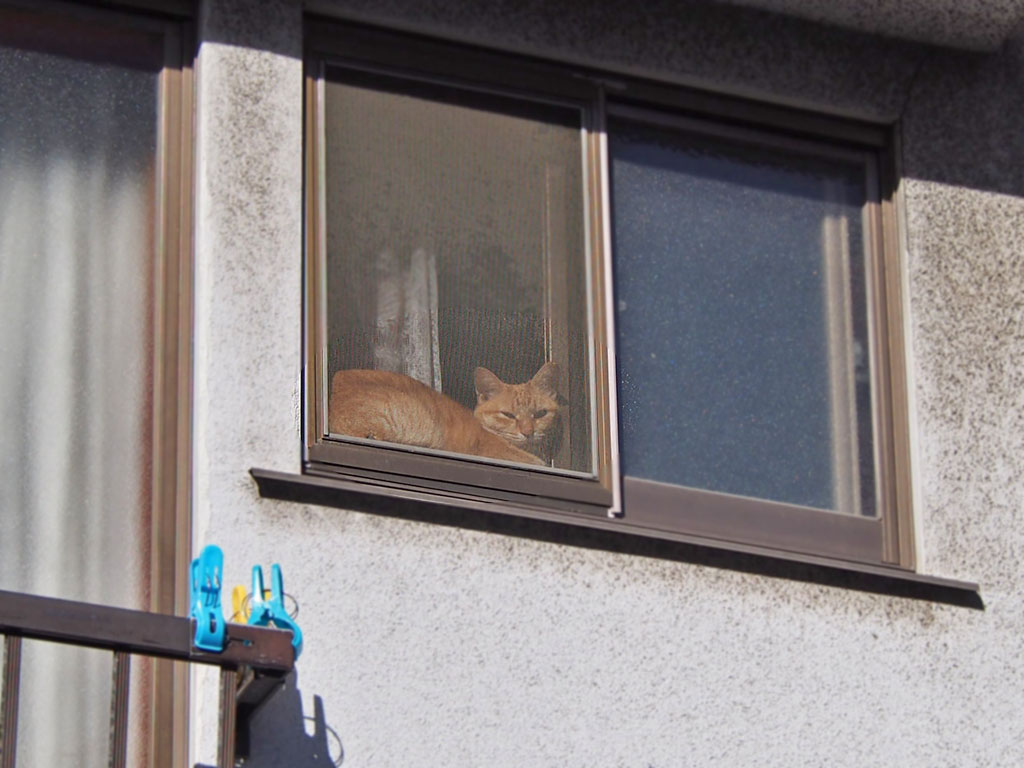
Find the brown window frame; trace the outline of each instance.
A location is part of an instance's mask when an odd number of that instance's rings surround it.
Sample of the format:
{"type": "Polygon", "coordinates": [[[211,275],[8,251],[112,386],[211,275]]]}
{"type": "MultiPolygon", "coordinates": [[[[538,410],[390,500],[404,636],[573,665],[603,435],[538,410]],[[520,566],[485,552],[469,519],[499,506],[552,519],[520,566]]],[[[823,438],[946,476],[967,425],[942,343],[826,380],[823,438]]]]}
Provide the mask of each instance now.
{"type": "MultiPolygon", "coordinates": [[[[151,277],[152,282],[150,424],[150,506],[143,511],[149,524],[149,612],[183,616],[188,615],[188,577],[191,554],[191,449],[193,263],[192,234],[194,76],[195,42],[192,16],[195,4],[187,0],[128,0],[117,8],[92,7],[58,0],[0,0],[0,18],[19,19],[26,23],[5,27],[1,39],[42,50],[61,44],[80,57],[130,62],[141,52],[122,49],[121,34],[144,33],[159,39],[161,67],[158,77],[157,149],[154,159],[153,215],[151,277]],[[83,23],[105,30],[94,38],[83,32],[83,23]],[[36,26],[32,18],[46,17],[47,23],[36,26]]],[[[186,761],[188,746],[188,668],[163,660],[154,660],[149,700],[149,766],[176,766],[186,761]]]]}
{"type": "Polygon", "coordinates": [[[896,133],[894,128],[713,94],[655,81],[607,73],[342,22],[309,17],[306,28],[305,146],[306,240],[304,475],[319,487],[474,508],[805,561],[907,572],[915,568],[911,488],[909,421],[903,335],[903,275],[896,205],[896,133]],[[325,377],[321,312],[325,300],[322,273],[323,246],[318,234],[323,215],[319,82],[325,62],[379,69],[416,78],[435,78],[473,88],[493,89],[581,104],[587,115],[588,215],[591,225],[592,293],[596,380],[608,383],[596,401],[600,442],[598,483],[582,484],[578,478],[555,478],[552,484],[529,483],[530,493],[522,492],[528,471],[324,440],[325,377]],[[648,116],[653,122],[692,121],[763,137],[764,143],[863,158],[875,178],[867,209],[865,236],[873,253],[869,276],[874,445],[878,516],[873,519],[619,476],[612,322],[609,177],[606,120],[609,115],[648,116]]]}

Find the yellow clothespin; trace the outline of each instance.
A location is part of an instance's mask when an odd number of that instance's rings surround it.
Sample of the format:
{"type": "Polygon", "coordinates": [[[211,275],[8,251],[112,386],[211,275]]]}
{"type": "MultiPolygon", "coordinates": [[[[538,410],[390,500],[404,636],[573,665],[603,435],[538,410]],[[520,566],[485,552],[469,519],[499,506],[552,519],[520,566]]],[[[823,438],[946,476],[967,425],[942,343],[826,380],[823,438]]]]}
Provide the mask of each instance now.
{"type": "Polygon", "coordinates": [[[244,585],[238,584],[232,590],[231,596],[233,611],[231,621],[237,623],[247,623],[251,609],[247,601],[248,594],[244,585]]]}

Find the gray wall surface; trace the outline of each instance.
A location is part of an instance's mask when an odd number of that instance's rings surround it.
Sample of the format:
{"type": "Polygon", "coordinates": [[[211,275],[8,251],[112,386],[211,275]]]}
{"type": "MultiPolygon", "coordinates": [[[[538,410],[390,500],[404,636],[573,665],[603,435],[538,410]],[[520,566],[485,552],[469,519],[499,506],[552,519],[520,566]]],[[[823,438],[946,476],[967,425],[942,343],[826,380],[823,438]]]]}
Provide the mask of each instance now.
{"type": "MultiPolygon", "coordinates": [[[[1024,614],[1021,610],[1024,497],[1024,130],[1024,42],[1018,35],[993,54],[962,53],[844,31],[744,8],[653,0],[649,2],[346,0],[318,5],[337,15],[688,84],[900,125],[916,449],[917,513],[921,572],[981,582],[984,610],[865,591],[816,579],[808,567],[769,576],[739,562],[652,543],[609,545],[605,537],[528,524],[451,525],[259,499],[249,467],[299,472],[301,459],[302,157],[302,8],[291,1],[221,0],[202,4],[198,66],[194,544],[219,543],[227,555],[227,584],[247,583],[251,564],[281,562],[307,641],[294,681],[260,714],[250,766],[315,766],[343,757],[343,766],[851,766],[1024,765],[1024,614]]],[[[212,763],[216,740],[216,690],[198,677],[193,702],[193,760],[212,763]]]]}

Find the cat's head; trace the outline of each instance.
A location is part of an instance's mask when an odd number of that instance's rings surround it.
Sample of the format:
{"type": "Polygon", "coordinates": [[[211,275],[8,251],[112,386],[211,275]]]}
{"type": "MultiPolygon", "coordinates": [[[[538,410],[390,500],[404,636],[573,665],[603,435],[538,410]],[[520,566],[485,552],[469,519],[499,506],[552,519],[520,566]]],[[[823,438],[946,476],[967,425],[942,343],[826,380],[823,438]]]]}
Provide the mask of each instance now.
{"type": "Polygon", "coordinates": [[[546,362],[528,382],[517,384],[509,384],[504,382],[488,369],[479,367],[474,370],[474,383],[477,395],[477,403],[474,414],[485,429],[517,445],[529,449],[529,445],[541,443],[554,429],[558,420],[559,408],[557,387],[560,368],[553,362],[546,362]]]}

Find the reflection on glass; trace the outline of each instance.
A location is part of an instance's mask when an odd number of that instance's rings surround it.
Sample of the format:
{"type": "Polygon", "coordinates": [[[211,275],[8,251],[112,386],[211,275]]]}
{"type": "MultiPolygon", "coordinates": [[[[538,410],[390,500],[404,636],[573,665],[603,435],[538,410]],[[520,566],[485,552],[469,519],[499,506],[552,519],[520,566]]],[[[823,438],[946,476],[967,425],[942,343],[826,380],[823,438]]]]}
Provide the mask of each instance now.
{"type": "Polygon", "coordinates": [[[848,513],[875,514],[864,282],[865,256],[862,227],[865,186],[863,164],[818,159],[685,132],[614,120],[610,129],[621,443],[624,474],[646,479],[848,513]]]}
{"type": "Polygon", "coordinates": [[[328,430],[331,434],[528,465],[588,472],[592,471],[581,148],[579,111],[421,82],[411,83],[383,75],[331,70],[325,87],[328,430]]]}

